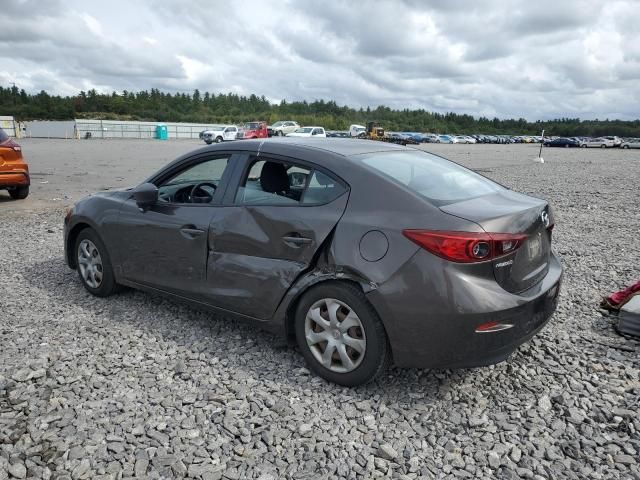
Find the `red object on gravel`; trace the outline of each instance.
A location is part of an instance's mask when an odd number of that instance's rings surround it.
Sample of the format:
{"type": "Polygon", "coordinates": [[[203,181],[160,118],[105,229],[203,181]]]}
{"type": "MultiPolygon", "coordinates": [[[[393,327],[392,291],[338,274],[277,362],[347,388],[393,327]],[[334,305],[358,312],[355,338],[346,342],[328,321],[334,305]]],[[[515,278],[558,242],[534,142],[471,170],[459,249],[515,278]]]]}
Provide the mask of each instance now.
{"type": "Polygon", "coordinates": [[[640,281],[637,282],[623,290],[619,291],[608,296],[603,299],[601,305],[604,308],[610,310],[618,310],[635,295],[640,293],[640,281]]]}

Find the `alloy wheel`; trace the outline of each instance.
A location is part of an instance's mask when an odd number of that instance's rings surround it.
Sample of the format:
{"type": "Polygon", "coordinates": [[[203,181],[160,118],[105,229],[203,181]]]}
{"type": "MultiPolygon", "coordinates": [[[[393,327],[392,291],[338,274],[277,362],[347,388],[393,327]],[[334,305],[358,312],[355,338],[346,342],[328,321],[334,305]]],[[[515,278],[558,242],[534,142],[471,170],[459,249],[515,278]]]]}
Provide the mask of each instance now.
{"type": "Polygon", "coordinates": [[[355,370],[360,364],[364,358],[366,350],[366,338],[363,324],[354,310],[345,303],[332,298],[324,298],[317,301],[309,308],[305,320],[305,338],[308,346],[315,359],[326,368],[337,373],[345,373],[355,370]]]}
{"type": "Polygon", "coordinates": [[[77,258],[81,276],[89,287],[95,289],[99,288],[103,279],[103,268],[102,259],[99,251],[96,246],[91,240],[83,239],[78,246],[77,258]]]}

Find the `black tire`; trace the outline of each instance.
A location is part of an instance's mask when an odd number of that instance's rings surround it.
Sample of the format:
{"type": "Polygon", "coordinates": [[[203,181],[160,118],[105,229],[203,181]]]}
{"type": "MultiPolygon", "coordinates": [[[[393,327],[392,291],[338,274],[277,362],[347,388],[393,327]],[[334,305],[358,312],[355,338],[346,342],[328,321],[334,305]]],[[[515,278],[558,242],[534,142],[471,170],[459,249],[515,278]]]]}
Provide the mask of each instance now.
{"type": "Polygon", "coordinates": [[[12,199],[16,199],[17,200],[21,199],[25,199],[28,197],[29,193],[29,186],[23,186],[19,187],[16,187],[9,190],[9,193],[12,199]]]}
{"type": "Polygon", "coordinates": [[[214,142],[210,141],[206,141],[204,142],[208,145],[210,145],[214,142]]]}
{"type": "Polygon", "coordinates": [[[295,314],[295,332],[298,345],[310,369],[322,378],[334,383],[350,387],[361,385],[371,382],[388,368],[391,360],[391,351],[383,324],[376,311],[366,298],[360,289],[349,283],[332,282],[321,284],[308,290],[299,301],[295,314]],[[314,356],[305,338],[305,324],[307,313],[313,304],[324,299],[334,299],[344,303],[359,317],[366,340],[366,345],[364,356],[359,364],[354,370],[343,373],[333,371],[321,364],[314,356]]]}
{"type": "Polygon", "coordinates": [[[581,148],[587,148],[587,145],[583,144],[582,146],[581,144],[581,148]]]}
{"type": "Polygon", "coordinates": [[[603,146],[602,144],[600,148],[606,148],[606,145],[603,144],[603,146]]]}
{"type": "Polygon", "coordinates": [[[277,131],[276,135],[281,137],[284,136],[284,132],[282,130],[278,130],[280,131],[277,131]]]}
{"type": "Polygon", "coordinates": [[[629,149],[629,146],[627,145],[622,146],[623,149],[629,149]]]}
{"type": "Polygon", "coordinates": [[[117,291],[120,287],[116,283],[109,255],[104,244],[96,232],[90,228],[86,228],[79,233],[74,247],[74,251],[76,266],[80,280],[87,291],[93,295],[100,297],[106,297],[111,295],[117,291]],[[93,287],[87,283],[87,280],[83,277],[80,266],[78,263],[79,249],[83,240],[87,240],[94,244],[98,251],[102,262],[102,278],[100,283],[97,287],[93,287]]]}
{"type": "Polygon", "coordinates": [[[217,143],[221,143],[223,140],[223,138],[219,136],[217,138],[216,136],[215,142],[217,143]]]}

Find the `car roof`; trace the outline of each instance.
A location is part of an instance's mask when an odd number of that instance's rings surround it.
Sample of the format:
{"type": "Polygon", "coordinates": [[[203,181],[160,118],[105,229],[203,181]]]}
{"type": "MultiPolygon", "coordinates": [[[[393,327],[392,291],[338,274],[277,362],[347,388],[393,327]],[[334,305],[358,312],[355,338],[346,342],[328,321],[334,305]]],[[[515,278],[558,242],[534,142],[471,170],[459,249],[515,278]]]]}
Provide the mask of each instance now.
{"type": "MultiPolygon", "coordinates": [[[[261,149],[267,147],[277,147],[268,149],[271,151],[275,150],[282,146],[282,150],[297,149],[324,151],[347,157],[353,155],[389,151],[408,150],[412,149],[395,144],[373,140],[345,139],[326,138],[318,139],[303,137],[273,137],[275,138],[252,140],[246,140],[235,142],[230,145],[235,150],[242,150],[255,148],[257,144],[262,144],[261,149]]],[[[206,149],[215,148],[218,146],[205,147],[206,149]]]]}

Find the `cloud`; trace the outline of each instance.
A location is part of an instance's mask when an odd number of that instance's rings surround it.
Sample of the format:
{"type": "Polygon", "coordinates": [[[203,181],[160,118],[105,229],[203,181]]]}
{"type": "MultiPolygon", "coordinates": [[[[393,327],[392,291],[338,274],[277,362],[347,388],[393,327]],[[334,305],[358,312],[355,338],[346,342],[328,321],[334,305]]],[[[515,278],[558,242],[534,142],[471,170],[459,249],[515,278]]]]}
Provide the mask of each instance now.
{"type": "Polygon", "coordinates": [[[639,93],[637,87],[640,76],[640,31],[632,14],[637,10],[637,1],[543,0],[534,3],[526,0],[471,2],[461,0],[308,1],[281,0],[276,4],[249,0],[228,4],[190,0],[113,0],[109,2],[4,0],[0,15],[0,83],[13,82],[30,91],[46,90],[56,94],[73,94],[91,88],[107,91],[138,90],[156,88],[171,91],[206,91],[264,95],[272,101],[329,99],[355,107],[386,105],[395,108],[420,108],[477,115],[539,119],[559,117],[638,118],[639,93]]]}

